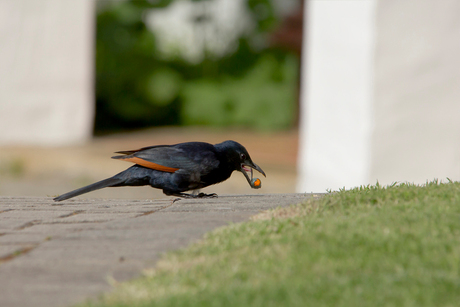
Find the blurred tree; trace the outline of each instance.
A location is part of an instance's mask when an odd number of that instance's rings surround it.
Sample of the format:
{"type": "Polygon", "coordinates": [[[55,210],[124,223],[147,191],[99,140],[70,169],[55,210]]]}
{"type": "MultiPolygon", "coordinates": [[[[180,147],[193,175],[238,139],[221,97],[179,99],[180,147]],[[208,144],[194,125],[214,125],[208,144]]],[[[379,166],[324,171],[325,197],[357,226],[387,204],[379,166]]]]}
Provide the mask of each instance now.
{"type": "MultiPolygon", "coordinates": [[[[135,128],[152,125],[178,124],[179,103],[176,98],[178,89],[180,78],[159,60],[156,55],[155,37],[146,27],[142,19],[144,10],[153,6],[145,1],[119,1],[106,6],[98,13],[97,20],[96,45],[96,117],[95,126],[96,132],[111,130],[135,128]],[[158,75],[163,65],[166,77],[159,80],[158,75]],[[159,95],[151,93],[152,91],[159,88],[163,89],[159,95]],[[164,95],[164,89],[170,89],[169,96],[164,95]]],[[[158,7],[166,6],[170,1],[159,1],[158,7]]]]}
{"type": "Polygon", "coordinates": [[[127,1],[99,2],[97,18],[96,47],[96,116],[95,133],[162,125],[217,125],[222,126],[235,125],[267,129],[287,128],[293,124],[296,97],[298,56],[288,51],[269,47],[267,34],[279,23],[272,2],[268,0],[244,0],[247,14],[251,28],[240,33],[233,47],[220,54],[212,51],[209,32],[216,27],[214,14],[208,7],[209,1],[194,1],[194,5],[202,5],[192,15],[191,22],[197,33],[203,36],[203,57],[198,61],[191,61],[171,47],[165,51],[159,46],[157,33],[148,27],[148,14],[154,10],[170,8],[175,1],[167,0],[133,0],[127,1]]]}

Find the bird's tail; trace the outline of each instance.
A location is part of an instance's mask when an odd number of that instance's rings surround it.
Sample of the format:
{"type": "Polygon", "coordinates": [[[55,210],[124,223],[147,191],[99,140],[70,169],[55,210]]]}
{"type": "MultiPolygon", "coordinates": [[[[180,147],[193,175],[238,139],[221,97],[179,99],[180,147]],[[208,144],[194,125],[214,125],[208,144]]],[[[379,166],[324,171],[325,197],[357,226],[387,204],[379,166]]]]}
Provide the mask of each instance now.
{"type": "Polygon", "coordinates": [[[61,201],[86,193],[107,187],[111,187],[116,186],[123,183],[124,181],[123,179],[119,178],[111,177],[89,185],[69,192],[54,198],[53,200],[56,201],[61,201]]]}

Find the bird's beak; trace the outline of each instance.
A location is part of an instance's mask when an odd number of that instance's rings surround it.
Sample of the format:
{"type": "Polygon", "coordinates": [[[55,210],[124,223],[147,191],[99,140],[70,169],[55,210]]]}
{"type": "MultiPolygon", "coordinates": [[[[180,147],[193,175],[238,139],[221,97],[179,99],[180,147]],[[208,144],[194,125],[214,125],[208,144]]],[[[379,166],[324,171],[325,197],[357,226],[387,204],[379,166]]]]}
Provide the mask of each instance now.
{"type": "Polygon", "coordinates": [[[253,165],[249,167],[251,167],[259,172],[264,175],[265,178],[266,176],[266,175],[264,171],[257,165],[254,163],[251,164],[253,165]]]}
{"type": "MultiPolygon", "coordinates": [[[[241,164],[241,172],[243,173],[247,180],[250,185],[252,186],[252,182],[251,184],[252,178],[249,177],[247,168],[244,167],[246,166],[256,170],[262,174],[266,177],[266,175],[264,171],[256,164],[251,161],[252,162],[241,164]]],[[[251,172],[252,174],[252,171],[251,172]]]]}

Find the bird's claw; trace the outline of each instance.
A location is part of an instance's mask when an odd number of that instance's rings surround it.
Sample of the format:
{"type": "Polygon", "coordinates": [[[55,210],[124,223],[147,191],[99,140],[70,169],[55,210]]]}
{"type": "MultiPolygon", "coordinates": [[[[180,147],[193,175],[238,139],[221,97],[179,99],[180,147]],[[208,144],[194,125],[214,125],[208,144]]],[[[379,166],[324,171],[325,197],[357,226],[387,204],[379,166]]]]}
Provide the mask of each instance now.
{"type": "Polygon", "coordinates": [[[174,201],[173,199],[171,204],[173,204],[177,201],[181,200],[181,198],[175,198],[174,201]]]}

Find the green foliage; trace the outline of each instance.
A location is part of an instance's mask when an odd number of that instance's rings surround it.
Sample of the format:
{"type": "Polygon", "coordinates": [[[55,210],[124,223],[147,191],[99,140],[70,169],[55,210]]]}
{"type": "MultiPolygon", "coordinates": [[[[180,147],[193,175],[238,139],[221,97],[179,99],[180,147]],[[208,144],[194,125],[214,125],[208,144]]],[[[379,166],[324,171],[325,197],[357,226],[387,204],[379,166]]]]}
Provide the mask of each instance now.
{"type": "Polygon", "coordinates": [[[97,18],[96,49],[96,114],[95,129],[97,133],[122,129],[129,129],[150,126],[183,124],[225,126],[234,125],[267,129],[282,129],[290,126],[294,118],[294,108],[296,101],[298,61],[294,55],[266,47],[266,43],[256,45],[254,41],[266,41],[265,34],[275,26],[277,21],[270,1],[248,0],[247,8],[256,25],[254,32],[247,34],[239,39],[238,47],[232,53],[220,58],[216,58],[207,54],[202,62],[194,64],[176,56],[163,57],[159,54],[154,33],[147,28],[144,21],[147,10],[167,7],[172,1],[160,1],[132,0],[128,1],[101,2],[97,18]]]}
{"type": "Polygon", "coordinates": [[[261,129],[281,129],[289,127],[294,116],[293,103],[295,99],[295,90],[297,66],[297,60],[292,56],[286,57],[283,61],[279,61],[269,53],[261,56],[254,66],[243,77],[228,77],[222,80],[202,79],[186,84],[182,93],[183,100],[182,117],[184,124],[191,124],[225,126],[234,124],[242,126],[255,127],[261,129]]]}
{"type": "Polygon", "coordinates": [[[171,83],[171,76],[170,69],[164,68],[155,55],[156,49],[154,36],[146,27],[142,19],[143,10],[142,1],[129,2],[123,1],[115,4],[98,14],[98,21],[96,39],[96,130],[114,129],[118,127],[125,128],[172,123],[178,123],[177,111],[179,106],[169,97],[165,96],[164,92],[159,95],[152,95],[150,87],[165,83],[171,83]],[[162,82],[162,71],[166,81],[162,82]]]}
{"type": "Polygon", "coordinates": [[[248,0],[247,3],[249,9],[254,18],[257,23],[258,32],[265,32],[269,31],[273,28],[277,21],[275,14],[274,9],[270,0],[248,0]]]}
{"type": "Polygon", "coordinates": [[[422,186],[403,184],[384,187],[377,185],[336,192],[291,208],[283,208],[272,211],[269,219],[233,225],[213,231],[202,241],[184,250],[168,254],[154,270],[147,271],[145,277],[119,286],[114,292],[86,306],[322,306],[456,306],[460,298],[460,184],[456,182],[444,184],[434,181],[422,186]]]}
{"type": "Polygon", "coordinates": [[[5,160],[0,162],[0,175],[3,175],[17,177],[21,177],[25,175],[26,171],[26,164],[23,158],[13,158],[13,159],[5,160]]]}
{"type": "Polygon", "coordinates": [[[150,97],[151,101],[155,101],[155,104],[162,105],[167,105],[173,102],[178,95],[181,87],[182,79],[181,75],[176,71],[168,67],[162,67],[154,70],[152,74],[147,78],[146,83],[146,90],[150,97]]]}

